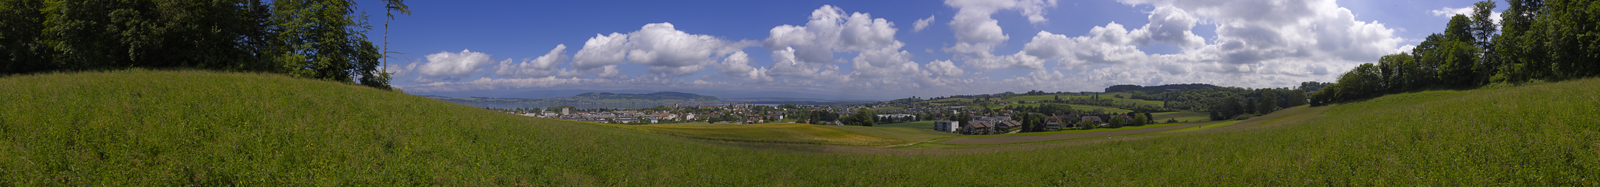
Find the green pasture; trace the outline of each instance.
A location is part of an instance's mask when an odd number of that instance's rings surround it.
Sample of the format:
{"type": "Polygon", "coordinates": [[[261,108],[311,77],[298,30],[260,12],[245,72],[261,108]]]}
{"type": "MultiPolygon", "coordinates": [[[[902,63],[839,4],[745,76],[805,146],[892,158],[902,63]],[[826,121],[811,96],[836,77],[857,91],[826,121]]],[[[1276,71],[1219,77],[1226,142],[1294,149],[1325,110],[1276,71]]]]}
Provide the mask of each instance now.
{"type": "Polygon", "coordinates": [[[860,126],[845,126],[829,125],[823,127],[835,128],[873,136],[891,138],[900,140],[904,140],[916,142],[925,141],[946,137],[956,136],[960,134],[934,131],[929,129],[921,129],[904,127],[860,126]]]}
{"type": "Polygon", "coordinates": [[[1079,133],[1098,132],[1111,131],[1128,130],[1148,128],[1168,126],[1194,124],[1192,123],[1168,123],[1166,124],[1154,124],[1139,126],[1125,126],[1118,128],[1099,128],[1083,130],[1065,130],[1041,132],[1031,132],[1011,134],[974,135],[971,135],[967,137],[993,137],[1016,136],[1044,135],[1055,134],[1066,134],[1079,133]]]}
{"type": "Polygon", "coordinates": [[[1226,121],[1220,122],[1204,125],[1194,128],[1187,128],[1181,129],[1162,132],[1163,133],[1170,133],[1189,132],[1202,130],[1218,128],[1236,124],[1243,121],[1235,120],[1233,121],[1226,121]]]}
{"type": "Polygon", "coordinates": [[[901,127],[919,129],[929,129],[929,130],[933,129],[933,125],[935,121],[931,120],[926,121],[918,121],[897,123],[883,124],[876,124],[872,127],[901,127]]]}
{"type": "Polygon", "coordinates": [[[633,128],[646,129],[654,132],[693,138],[716,140],[755,142],[788,143],[823,144],[850,145],[888,145],[902,143],[907,141],[862,134],[851,131],[825,127],[821,125],[816,125],[792,123],[783,123],[781,124],[746,124],[724,125],[653,125],[631,126],[633,128]]]}
{"type": "Polygon", "coordinates": [[[1199,122],[1210,121],[1210,117],[1208,113],[1204,112],[1188,111],[1179,111],[1177,112],[1165,112],[1151,113],[1152,117],[1156,122],[1163,123],[1170,119],[1172,119],[1181,122],[1187,121],[1188,122],[1199,122]]]}
{"type": "Polygon", "coordinates": [[[662,133],[644,126],[603,125],[518,116],[362,86],[269,74],[134,70],[125,71],[0,76],[0,146],[0,186],[1600,186],[1600,120],[1600,78],[1508,87],[1399,93],[1358,102],[1308,108],[1301,114],[1282,117],[1262,116],[1220,128],[1238,130],[1134,136],[1014,149],[930,146],[927,150],[715,140],[662,133]]]}

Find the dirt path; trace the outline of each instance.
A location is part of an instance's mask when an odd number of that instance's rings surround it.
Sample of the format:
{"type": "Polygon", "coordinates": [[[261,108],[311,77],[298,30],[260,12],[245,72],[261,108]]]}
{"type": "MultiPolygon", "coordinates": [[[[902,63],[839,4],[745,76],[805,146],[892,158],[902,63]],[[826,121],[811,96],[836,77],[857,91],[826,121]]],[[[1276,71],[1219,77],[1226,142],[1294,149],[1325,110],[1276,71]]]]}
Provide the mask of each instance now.
{"type": "Polygon", "coordinates": [[[1028,142],[1068,139],[1114,136],[1132,134],[1159,132],[1199,126],[1200,125],[1214,123],[1216,122],[1205,122],[1207,123],[1178,125],[1127,130],[1110,131],[1079,133],[1042,135],[1019,136],[985,137],[962,137],[940,142],[947,144],[998,144],[1028,142]]]}

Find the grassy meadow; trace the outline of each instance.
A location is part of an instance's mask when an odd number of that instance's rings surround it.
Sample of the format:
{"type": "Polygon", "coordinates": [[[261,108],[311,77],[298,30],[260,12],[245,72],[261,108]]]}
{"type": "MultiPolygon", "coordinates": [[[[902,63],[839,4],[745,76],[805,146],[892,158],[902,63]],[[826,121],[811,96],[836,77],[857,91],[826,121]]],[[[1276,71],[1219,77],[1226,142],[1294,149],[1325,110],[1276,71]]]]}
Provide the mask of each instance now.
{"type": "MultiPolygon", "coordinates": [[[[848,145],[878,146],[910,143],[906,140],[889,138],[859,133],[853,131],[819,125],[792,123],[780,123],[775,124],[721,125],[635,125],[630,127],[649,130],[653,132],[700,139],[754,142],[848,145]]],[[[887,132],[883,134],[904,134],[887,132]]],[[[609,125],[607,124],[594,124],[598,125],[609,125]]]]}
{"type": "Polygon", "coordinates": [[[1255,127],[1229,131],[1186,133],[1092,142],[1068,146],[1043,146],[1006,149],[904,150],[849,146],[732,142],[667,135],[640,129],[524,117],[359,86],[265,74],[138,70],[94,73],[63,73],[0,77],[0,137],[0,186],[174,186],[178,185],[311,186],[807,186],[1279,186],[1291,185],[1346,186],[1600,186],[1600,114],[1600,78],[1511,87],[1456,91],[1429,91],[1389,95],[1360,102],[1304,109],[1316,113],[1276,119],[1279,123],[1237,124],[1222,128],[1255,127]]]}
{"type": "Polygon", "coordinates": [[[935,120],[927,120],[923,121],[918,121],[897,123],[881,124],[876,124],[872,127],[899,127],[921,129],[926,129],[931,130],[933,129],[935,120]]]}
{"type": "Polygon", "coordinates": [[[935,139],[960,135],[952,133],[935,131],[928,129],[924,129],[901,127],[886,127],[874,126],[870,127],[862,126],[823,126],[830,128],[835,128],[874,136],[883,137],[916,142],[933,140],[935,139]]]}
{"type": "Polygon", "coordinates": [[[1151,113],[1152,117],[1156,122],[1160,123],[1164,123],[1170,119],[1175,120],[1181,122],[1201,122],[1210,121],[1209,114],[1204,112],[1188,111],[1178,111],[1176,112],[1165,112],[1151,113]]]}

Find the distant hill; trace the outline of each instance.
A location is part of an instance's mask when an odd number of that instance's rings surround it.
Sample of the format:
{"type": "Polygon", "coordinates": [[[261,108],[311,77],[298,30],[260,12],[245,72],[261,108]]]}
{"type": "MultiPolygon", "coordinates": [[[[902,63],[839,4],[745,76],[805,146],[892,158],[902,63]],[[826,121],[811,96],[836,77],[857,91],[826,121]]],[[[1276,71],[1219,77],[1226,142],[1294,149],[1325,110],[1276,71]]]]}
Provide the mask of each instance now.
{"type": "Polygon", "coordinates": [[[1218,86],[1207,84],[1201,84],[1197,83],[1195,84],[1172,84],[1157,86],[1151,86],[1147,87],[1135,85],[1116,85],[1106,88],[1104,91],[1108,93],[1113,92],[1123,92],[1140,91],[1151,94],[1166,92],[1175,92],[1187,90],[1200,89],[1214,87],[1218,86]]]}

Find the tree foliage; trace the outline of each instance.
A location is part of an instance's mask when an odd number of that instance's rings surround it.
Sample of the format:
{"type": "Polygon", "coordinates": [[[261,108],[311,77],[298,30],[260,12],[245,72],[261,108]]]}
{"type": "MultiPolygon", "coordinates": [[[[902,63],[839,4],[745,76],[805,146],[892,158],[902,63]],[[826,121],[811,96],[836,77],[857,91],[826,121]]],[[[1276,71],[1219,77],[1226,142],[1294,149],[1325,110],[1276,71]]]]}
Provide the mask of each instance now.
{"type": "Polygon", "coordinates": [[[1409,54],[1403,53],[1385,56],[1379,59],[1377,78],[1381,76],[1382,84],[1372,84],[1366,78],[1369,65],[1360,66],[1341,76],[1338,82],[1326,89],[1339,92],[1322,91],[1312,95],[1313,106],[1374,96],[1390,93],[1435,88],[1463,88],[1500,83],[1513,84],[1532,81],[1553,81],[1589,77],[1600,75],[1600,25],[1600,2],[1580,0],[1507,0],[1508,6],[1496,24],[1491,17],[1494,1],[1475,2],[1473,15],[1456,15],[1448,23],[1444,33],[1430,35],[1409,54]]]}
{"type": "Polygon", "coordinates": [[[388,88],[388,76],[376,69],[381,55],[364,34],[369,28],[351,0],[279,0],[268,3],[252,0],[226,0],[204,1],[158,0],[63,1],[58,0],[2,0],[0,6],[0,51],[0,74],[58,71],[102,70],[137,67],[144,68],[182,68],[281,73],[296,77],[328,80],[388,88]]]}

